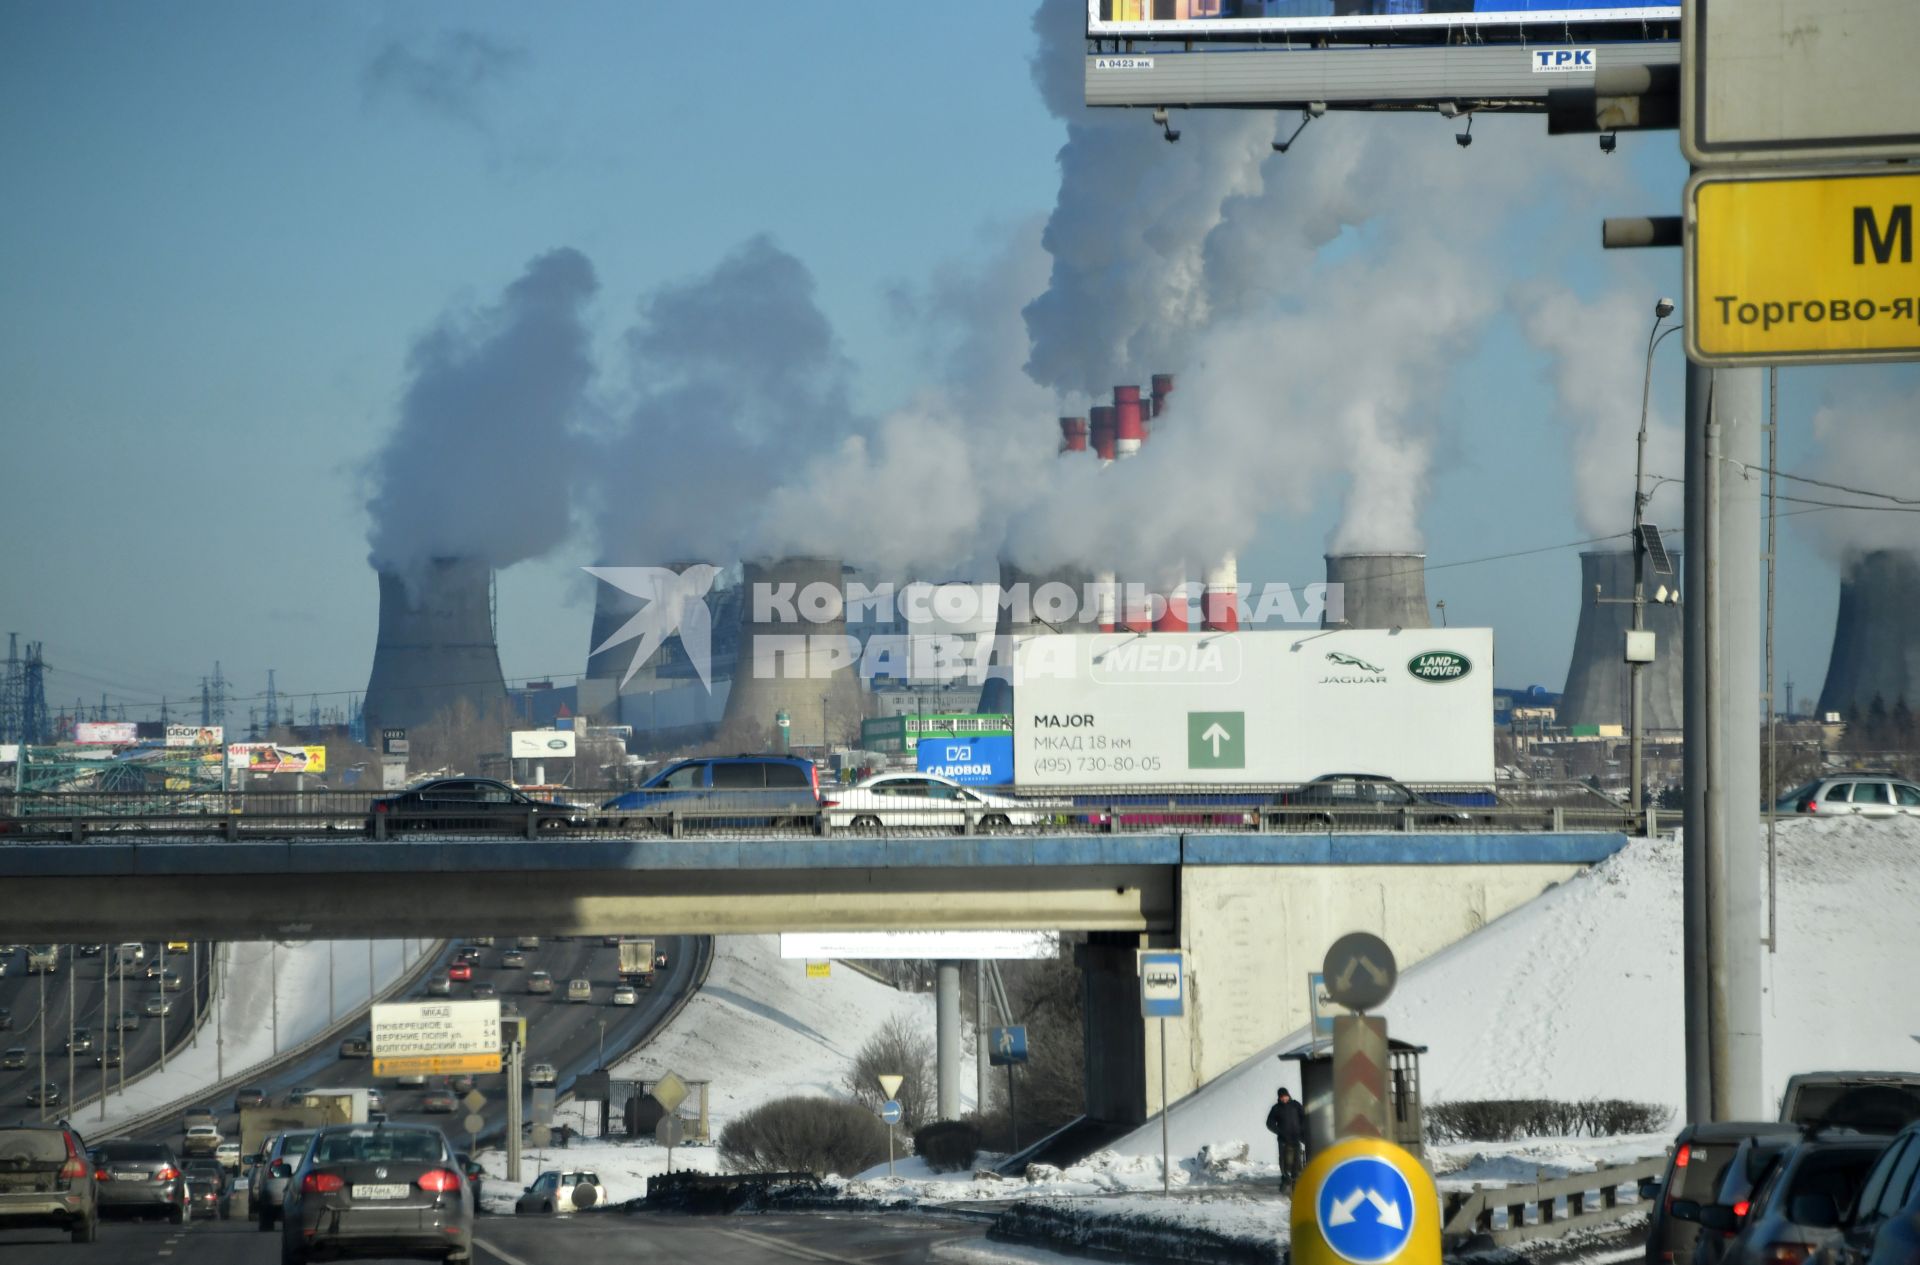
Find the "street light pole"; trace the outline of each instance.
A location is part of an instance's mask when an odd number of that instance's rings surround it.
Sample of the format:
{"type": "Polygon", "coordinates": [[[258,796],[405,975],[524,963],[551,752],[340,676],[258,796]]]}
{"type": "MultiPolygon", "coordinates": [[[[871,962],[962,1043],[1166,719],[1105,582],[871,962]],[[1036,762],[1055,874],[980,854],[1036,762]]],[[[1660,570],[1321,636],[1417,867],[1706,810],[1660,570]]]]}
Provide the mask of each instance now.
{"type": "MultiPolygon", "coordinates": [[[[1660,298],[1654,306],[1655,322],[1650,332],[1646,354],[1642,404],[1638,429],[1632,540],[1634,575],[1632,603],[1632,627],[1635,632],[1644,631],[1644,570],[1646,553],[1642,532],[1644,512],[1648,497],[1644,489],[1644,471],[1653,356],[1659,342],[1684,326],[1676,325],[1661,329],[1661,323],[1674,312],[1674,304],[1670,299],[1660,298]]],[[[1641,676],[1642,662],[1634,659],[1629,661],[1630,789],[1630,811],[1638,821],[1643,811],[1643,690],[1641,676]]]]}

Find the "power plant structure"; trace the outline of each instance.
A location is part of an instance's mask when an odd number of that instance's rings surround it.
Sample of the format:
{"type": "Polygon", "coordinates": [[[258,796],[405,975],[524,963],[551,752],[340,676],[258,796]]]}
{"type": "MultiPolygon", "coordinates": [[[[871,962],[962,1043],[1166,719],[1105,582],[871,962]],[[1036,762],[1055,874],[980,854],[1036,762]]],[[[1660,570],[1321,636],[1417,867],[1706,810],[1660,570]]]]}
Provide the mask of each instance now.
{"type": "Polygon", "coordinates": [[[1868,719],[1878,708],[1890,713],[1903,702],[1909,710],[1920,708],[1920,626],[1916,626],[1916,612],[1920,610],[1920,556],[1908,551],[1884,549],[1861,553],[1848,560],[1842,576],[1836,624],[1828,669],[1818,703],[1819,714],[1837,713],[1848,723],[1868,719]]]}
{"type": "Polygon", "coordinates": [[[383,569],[378,572],[380,603],[377,643],[363,707],[369,742],[377,742],[382,728],[419,728],[442,718],[471,714],[471,721],[496,721],[504,715],[507,701],[493,619],[492,570],[485,562],[468,558],[438,558],[411,575],[383,569]]]}
{"type": "Polygon", "coordinates": [[[858,656],[848,651],[842,563],[835,559],[793,557],[744,563],[739,614],[738,659],[720,725],[721,740],[747,742],[764,737],[779,742],[778,720],[786,716],[786,741],[793,746],[819,746],[854,740],[866,713],[866,696],[860,680],[858,656]]]}
{"type": "MultiPolygon", "coordinates": [[[[705,596],[709,619],[708,668],[704,679],[691,660],[681,637],[669,636],[635,669],[636,640],[606,645],[644,604],[642,599],[602,580],[597,584],[586,671],[576,690],[577,711],[596,725],[630,727],[639,746],[648,747],[700,741],[710,736],[723,715],[737,664],[741,591],[722,574],[705,596]]],[[[676,563],[668,568],[681,573],[692,563],[676,563]]]]}
{"type": "MultiPolygon", "coordinates": [[[[1630,550],[1582,552],[1579,619],[1569,668],[1556,719],[1564,727],[1626,725],[1630,714],[1630,670],[1626,658],[1626,635],[1633,623],[1634,553],[1630,550]]],[[[1673,576],[1654,576],[1650,559],[1643,570],[1644,628],[1655,633],[1656,658],[1641,670],[1643,730],[1679,732],[1683,717],[1683,613],[1677,604],[1654,601],[1658,588],[1678,591],[1680,551],[1668,550],[1675,563],[1673,576]]]]}
{"type": "Polygon", "coordinates": [[[1322,626],[1328,628],[1383,629],[1401,628],[1424,629],[1431,626],[1424,581],[1426,554],[1417,552],[1356,552],[1325,554],[1326,574],[1329,591],[1322,626]],[[1336,594],[1340,602],[1336,613],[1336,594]]]}

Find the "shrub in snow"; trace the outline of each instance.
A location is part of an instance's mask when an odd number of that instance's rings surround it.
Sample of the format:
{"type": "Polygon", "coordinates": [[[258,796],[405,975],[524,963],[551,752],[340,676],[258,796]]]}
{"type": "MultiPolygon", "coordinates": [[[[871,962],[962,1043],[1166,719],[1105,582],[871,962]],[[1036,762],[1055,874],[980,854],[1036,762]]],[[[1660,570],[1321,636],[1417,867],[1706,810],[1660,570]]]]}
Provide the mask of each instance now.
{"type": "Polygon", "coordinates": [[[914,1152],[935,1172],[959,1171],[971,1168],[981,1141],[980,1129],[974,1123],[964,1120],[938,1121],[921,1127],[913,1133],[914,1152]]]}
{"type": "Polygon", "coordinates": [[[852,1099],[877,1114],[885,1100],[877,1079],[882,1075],[900,1075],[903,1079],[897,1096],[902,1108],[902,1126],[911,1132],[934,1117],[937,1075],[934,1042],[923,1026],[898,1015],[879,1028],[858,1051],[844,1081],[846,1090],[852,1099]]]}
{"type": "Polygon", "coordinates": [[[886,1160],[888,1153],[887,1127],[871,1112],[853,1103],[817,1097],[792,1097],[770,1101],[739,1116],[724,1128],[717,1147],[726,1166],[737,1173],[810,1171],[816,1174],[857,1174],[886,1160]]]}
{"type": "Polygon", "coordinates": [[[1576,1101],[1544,1099],[1495,1099],[1429,1104],[1424,1111],[1428,1141],[1438,1144],[1457,1142],[1499,1142],[1528,1137],[1567,1136],[1607,1136],[1659,1132],[1674,1114],[1671,1108],[1658,1104],[1609,1099],[1591,1099],[1576,1101]]]}

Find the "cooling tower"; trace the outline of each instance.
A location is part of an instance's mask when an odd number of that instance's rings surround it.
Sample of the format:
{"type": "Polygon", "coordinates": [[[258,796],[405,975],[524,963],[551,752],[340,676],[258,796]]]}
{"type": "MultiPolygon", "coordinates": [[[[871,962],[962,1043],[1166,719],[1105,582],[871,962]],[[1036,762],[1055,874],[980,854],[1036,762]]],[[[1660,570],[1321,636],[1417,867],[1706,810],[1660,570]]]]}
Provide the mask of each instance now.
{"type": "MultiPolygon", "coordinates": [[[[1624,601],[1597,602],[1595,598],[1631,599],[1633,591],[1633,555],[1631,550],[1582,552],[1579,621],[1562,699],[1557,710],[1557,720],[1563,726],[1625,725],[1630,715],[1630,673],[1625,658],[1625,634],[1632,626],[1632,605],[1624,601]]],[[[1681,729],[1683,713],[1683,614],[1680,605],[1653,602],[1658,587],[1679,588],[1679,551],[1670,551],[1676,564],[1675,576],[1653,576],[1650,561],[1642,582],[1646,599],[1642,626],[1656,634],[1656,660],[1642,669],[1643,726],[1648,731],[1681,729]]]]}
{"type": "Polygon", "coordinates": [[[1910,710],[1920,706],[1920,628],[1915,621],[1920,608],[1920,556],[1905,551],[1879,550],[1853,558],[1843,573],[1835,632],[1827,674],[1818,702],[1819,713],[1838,712],[1847,722],[1868,718],[1877,702],[1890,712],[1903,699],[1910,710]]]}
{"type": "Polygon", "coordinates": [[[1424,553],[1397,552],[1325,554],[1327,581],[1330,587],[1323,627],[1346,627],[1363,629],[1424,628],[1431,626],[1424,586],[1424,553]],[[1335,592],[1341,595],[1340,617],[1335,620],[1333,605],[1335,592]]]}
{"type": "Polygon", "coordinates": [[[770,744],[778,745],[777,715],[784,710],[790,722],[789,743],[799,747],[855,741],[866,710],[866,696],[859,679],[858,648],[848,644],[840,561],[815,557],[744,563],[738,660],[720,727],[722,742],[746,742],[764,735],[770,744]],[[796,637],[806,638],[804,649],[789,653],[796,637]]]}
{"type": "Polygon", "coordinates": [[[376,741],[382,728],[416,728],[457,711],[472,721],[497,725],[506,707],[506,692],[494,634],[491,606],[491,570],[484,562],[468,559],[435,559],[410,584],[401,574],[379,571],[380,612],[376,650],[363,706],[369,740],[376,741]]]}

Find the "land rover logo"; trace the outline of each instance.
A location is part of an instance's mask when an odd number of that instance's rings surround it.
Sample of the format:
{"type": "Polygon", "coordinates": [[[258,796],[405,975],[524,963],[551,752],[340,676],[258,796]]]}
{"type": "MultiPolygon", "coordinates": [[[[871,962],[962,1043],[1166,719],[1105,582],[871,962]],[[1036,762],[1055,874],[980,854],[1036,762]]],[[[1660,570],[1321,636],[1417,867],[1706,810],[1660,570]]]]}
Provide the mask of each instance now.
{"type": "Polygon", "coordinates": [[[554,750],[562,750],[568,745],[566,740],[555,738],[547,740],[548,748],[554,750]]]}
{"type": "Polygon", "coordinates": [[[1471,662],[1463,655],[1450,651],[1431,651],[1414,656],[1408,663],[1408,670],[1414,678],[1429,682],[1443,682],[1456,680],[1467,675],[1471,670],[1471,662]]]}

